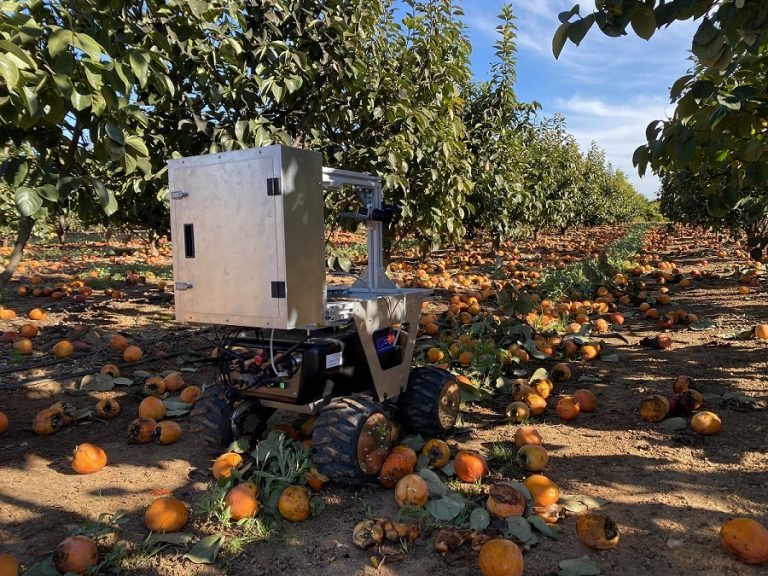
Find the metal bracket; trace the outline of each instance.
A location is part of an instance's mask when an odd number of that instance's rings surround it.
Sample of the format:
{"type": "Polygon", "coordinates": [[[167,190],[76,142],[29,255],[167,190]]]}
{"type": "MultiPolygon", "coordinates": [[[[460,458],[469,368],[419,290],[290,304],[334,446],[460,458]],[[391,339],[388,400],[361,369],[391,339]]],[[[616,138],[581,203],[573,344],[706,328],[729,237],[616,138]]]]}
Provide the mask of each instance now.
{"type": "Polygon", "coordinates": [[[172,199],[176,200],[184,198],[190,195],[189,194],[188,192],[180,191],[173,191],[170,193],[171,199],[172,199]]]}
{"type": "Polygon", "coordinates": [[[175,285],[175,289],[178,290],[187,290],[193,288],[193,284],[186,282],[176,282],[175,285]]]}

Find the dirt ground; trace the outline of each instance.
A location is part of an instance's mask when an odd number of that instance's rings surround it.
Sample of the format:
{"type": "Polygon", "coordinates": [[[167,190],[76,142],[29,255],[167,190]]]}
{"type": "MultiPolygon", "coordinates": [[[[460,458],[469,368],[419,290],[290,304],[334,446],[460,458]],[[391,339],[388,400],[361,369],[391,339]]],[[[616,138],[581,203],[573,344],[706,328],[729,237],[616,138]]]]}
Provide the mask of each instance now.
{"type": "MultiPolygon", "coordinates": [[[[193,362],[195,351],[206,356],[215,336],[209,328],[174,324],[171,296],[150,285],[126,288],[123,300],[102,299],[81,305],[16,297],[17,280],[3,304],[22,312],[38,304],[48,310],[33,356],[18,357],[9,343],[0,342],[0,410],[9,415],[10,429],[0,437],[0,553],[13,552],[27,568],[49,555],[70,529],[105,513],[125,512],[127,520],[118,538],[131,544],[133,553],[123,573],[164,576],[237,574],[247,576],[292,575],[477,575],[476,553],[470,550],[447,559],[434,551],[431,539],[407,546],[403,561],[372,569],[368,552],[356,549],[351,542],[352,527],[372,509],[379,516],[394,517],[398,510],[391,491],[373,485],[354,490],[330,485],[321,492],[327,506],[319,516],[299,524],[281,523],[273,540],[249,544],[238,554],[222,555],[214,565],[196,565],[182,558],[185,548],[169,547],[153,555],[140,545],[147,536],[142,511],[157,494],[170,493],[192,504],[201,498],[210,477],[211,454],[190,431],[189,417],[179,418],[184,434],[175,445],[133,445],[126,443],[127,424],[137,416],[139,397],[126,387],[79,397],[65,393],[86,373],[120,357],[103,346],[109,334],[120,331],[144,349],[147,361],[124,369],[124,375],[138,369],[154,373],[185,367],[184,380],[201,386],[212,378],[213,366],[193,362]],[[122,414],[110,421],[86,419],[44,438],[29,430],[34,414],[57,400],[67,400],[79,408],[91,406],[101,397],[116,397],[123,405],[122,414]],[[76,475],[70,468],[71,450],[81,442],[98,443],[109,455],[109,466],[95,475],[76,475]],[[46,347],[76,331],[91,347],[54,364],[46,347]]],[[[633,309],[627,309],[622,341],[611,339],[620,362],[572,362],[573,379],[555,388],[558,394],[584,387],[597,396],[598,410],[563,424],[551,408],[535,421],[551,458],[545,473],[567,494],[584,494],[609,500],[604,509],[620,526],[621,542],[614,550],[589,550],[577,540],[573,516],[562,521],[560,540],[544,539],[525,554],[525,575],[556,574],[559,561],[587,555],[608,575],[728,576],[768,574],[768,567],[748,567],[725,554],[718,541],[718,529],[727,519],[745,515],[768,525],[768,411],[742,403],[711,401],[707,407],[722,417],[722,433],[708,438],[687,430],[668,432],[639,418],[639,401],[649,393],[669,395],[676,375],[689,374],[709,394],[739,393],[763,401],[768,395],[768,346],[764,340],[722,338],[768,321],[768,299],[765,286],[753,287],[750,294],[738,295],[732,245],[723,245],[729,256],[717,258],[717,246],[697,238],[675,238],[668,255],[685,273],[695,266],[719,273],[719,277],[695,282],[688,288],[671,287],[674,305],[716,324],[712,329],[695,331],[676,326],[670,331],[674,344],[668,351],[642,347],[639,341],[660,331],[633,309]],[[695,243],[696,248],[679,251],[679,247],[695,243]]],[[[498,422],[510,398],[501,397],[483,405],[467,404],[462,417],[471,427],[451,441],[488,452],[494,444],[512,443],[515,426],[498,422]]],[[[18,328],[24,320],[0,321],[0,332],[18,328]]],[[[522,481],[521,471],[505,465],[506,478],[522,481]]],[[[207,528],[197,516],[191,531],[201,536],[207,528]]]]}

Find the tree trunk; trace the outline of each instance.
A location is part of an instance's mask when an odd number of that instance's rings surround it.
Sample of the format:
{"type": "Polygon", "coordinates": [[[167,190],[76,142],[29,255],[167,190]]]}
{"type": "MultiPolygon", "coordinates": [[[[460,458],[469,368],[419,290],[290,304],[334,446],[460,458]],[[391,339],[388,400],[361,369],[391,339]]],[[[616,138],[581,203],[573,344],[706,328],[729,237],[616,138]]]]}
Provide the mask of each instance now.
{"type": "Polygon", "coordinates": [[[747,229],[747,245],[749,252],[751,258],[756,261],[760,261],[762,258],[766,248],[768,245],[768,238],[762,236],[759,232],[752,229],[747,229]]]}
{"type": "Polygon", "coordinates": [[[59,244],[64,244],[66,240],[67,226],[66,216],[60,214],[57,218],[56,233],[58,240],[59,244]]]}
{"type": "MultiPolygon", "coordinates": [[[[10,257],[8,263],[2,273],[0,273],[0,291],[5,287],[10,280],[22,258],[23,251],[31,235],[35,222],[33,218],[29,217],[22,217],[19,223],[15,245],[10,257]]],[[[2,298],[0,293],[0,300],[2,298]]]]}

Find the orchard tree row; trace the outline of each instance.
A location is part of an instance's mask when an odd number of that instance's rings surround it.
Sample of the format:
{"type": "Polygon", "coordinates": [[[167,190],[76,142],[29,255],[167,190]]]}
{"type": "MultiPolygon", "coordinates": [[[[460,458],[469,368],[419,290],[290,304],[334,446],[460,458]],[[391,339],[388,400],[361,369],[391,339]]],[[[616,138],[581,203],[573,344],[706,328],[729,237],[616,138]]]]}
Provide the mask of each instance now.
{"type": "Polygon", "coordinates": [[[660,205],[665,215],[674,220],[727,228],[746,232],[752,256],[760,259],[768,247],[768,103],[768,3],[763,0],[597,0],[593,12],[581,16],[578,4],[571,10],[560,14],[561,24],[553,40],[553,51],[557,57],[567,41],[579,44],[593,25],[611,37],[626,35],[629,30],[649,41],[657,31],[678,21],[693,20],[700,22],[691,43],[693,63],[689,73],[678,79],[670,89],[670,100],[676,107],[673,117],[651,123],[647,129],[647,143],[637,149],[633,159],[641,174],[649,167],[662,178],[660,205]]]}
{"type": "MultiPolygon", "coordinates": [[[[7,1],[0,12],[0,109],[4,181],[0,218],[18,224],[19,246],[23,246],[36,220],[54,220],[70,214],[87,224],[109,220],[165,233],[168,226],[166,159],[278,143],[323,150],[326,164],[379,173],[384,177],[386,200],[404,206],[400,230],[414,232],[424,246],[454,241],[483,229],[502,235],[519,223],[535,228],[617,221],[641,217],[646,204],[619,171],[614,171],[596,146],[584,157],[560,118],[540,118],[536,104],[519,103],[515,95],[515,30],[511,8],[505,7],[500,17],[497,58],[489,81],[474,82],[469,65],[470,49],[457,3],[452,0],[407,1],[398,13],[392,0],[350,1],[340,0],[255,0],[248,2],[185,0],[60,0],[7,1]]],[[[21,253],[17,250],[6,272],[7,277],[21,253]]]]}

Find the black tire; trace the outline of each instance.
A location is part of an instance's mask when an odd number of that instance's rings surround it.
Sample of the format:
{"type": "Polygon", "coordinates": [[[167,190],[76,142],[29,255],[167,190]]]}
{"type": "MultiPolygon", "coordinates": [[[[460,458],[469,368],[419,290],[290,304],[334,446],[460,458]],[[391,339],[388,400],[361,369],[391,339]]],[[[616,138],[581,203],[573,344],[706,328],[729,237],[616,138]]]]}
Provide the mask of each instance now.
{"type": "Polygon", "coordinates": [[[452,429],[458,417],[460,400],[460,390],[453,374],[443,369],[428,366],[413,369],[409,376],[407,389],[400,395],[399,404],[403,424],[417,433],[432,437],[444,435],[452,429]]]}
{"type": "MultiPolygon", "coordinates": [[[[341,397],[333,400],[320,411],[313,433],[314,462],[319,472],[338,482],[348,484],[357,484],[375,481],[378,474],[364,474],[358,458],[358,444],[363,428],[372,416],[381,414],[389,421],[389,417],[381,404],[370,399],[357,397],[341,397]]],[[[386,441],[387,452],[391,444],[389,437],[386,441]]]]}
{"type": "Polygon", "coordinates": [[[234,439],[234,433],[231,428],[230,422],[234,407],[225,397],[223,384],[217,382],[206,384],[200,397],[196,402],[191,413],[192,425],[192,430],[198,434],[206,444],[213,448],[218,448],[230,444],[234,439]]]}
{"type": "Polygon", "coordinates": [[[219,449],[228,445],[238,437],[259,438],[265,429],[267,421],[272,410],[263,408],[257,400],[245,398],[234,402],[229,400],[225,393],[226,387],[221,383],[208,383],[204,388],[202,395],[197,401],[191,413],[192,419],[192,430],[198,433],[205,443],[214,448],[219,449]]]}

